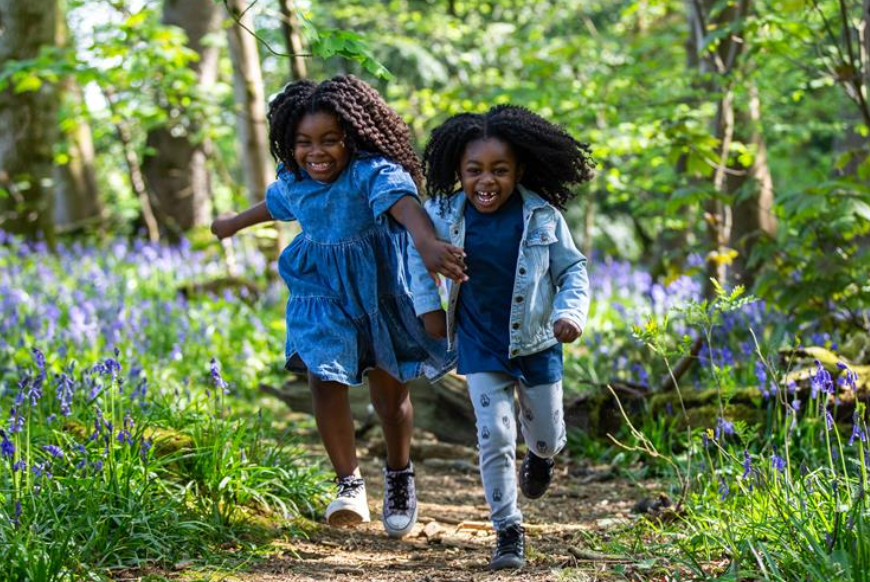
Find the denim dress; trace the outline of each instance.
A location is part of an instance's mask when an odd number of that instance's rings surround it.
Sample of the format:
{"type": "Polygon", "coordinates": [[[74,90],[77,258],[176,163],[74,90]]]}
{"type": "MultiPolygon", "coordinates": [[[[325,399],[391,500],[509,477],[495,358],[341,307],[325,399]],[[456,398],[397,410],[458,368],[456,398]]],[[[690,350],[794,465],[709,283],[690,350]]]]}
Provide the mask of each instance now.
{"type": "Polygon", "coordinates": [[[384,370],[399,381],[405,382],[425,373],[431,380],[441,376],[452,367],[454,358],[447,351],[446,341],[429,337],[415,314],[410,292],[406,253],[408,232],[389,217],[388,210],[403,196],[417,197],[416,187],[410,175],[399,165],[381,156],[358,153],[334,182],[325,183],[314,180],[302,169],[300,181],[281,165],[278,169],[278,179],[267,188],[266,203],[272,218],[284,221],[299,220],[302,231],[281,254],[278,265],[279,273],[291,291],[286,308],[287,337],[285,351],[288,363],[300,358],[312,374],[322,380],[359,386],[366,371],[376,367],[384,370]]]}

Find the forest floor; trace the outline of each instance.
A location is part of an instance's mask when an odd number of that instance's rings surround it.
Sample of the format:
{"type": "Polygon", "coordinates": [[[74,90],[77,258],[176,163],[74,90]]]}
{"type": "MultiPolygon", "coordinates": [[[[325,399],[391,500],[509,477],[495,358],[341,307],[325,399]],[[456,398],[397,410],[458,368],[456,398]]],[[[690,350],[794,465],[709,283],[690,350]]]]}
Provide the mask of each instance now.
{"type": "MultiPolygon", "coordinates": [[[[564,582],[669,580],[673,567],[650,553],[650,548],[661,543],[631,510],[639,500],[656,498],[661,484],[653,481],[634,482],[615,474],[608,466],[593,467],[560,456],[554,483],[544,499],[530,501],[520,496],[520,507],[524,513],[527,541],[527,564],[520,572],[489,573],[487,566],[496,538],[490,526],[476,464],[476,451],[468,447],[439,443],[424,433],[413,443],[420,510],[418,524],[406,538],[397,541],[387,537],[380,521],[383,490],[382,467],[377,459],[383,458],[383,443],[378,438],[358,443],[363,474],[366,479],[373,522],[353,528],[336,528],[318,524],[306,536],[273,542],[266,556],[222,572],[207,568],[178,573],[169,579],[262,582],[354,581],[391,582],[553,581],[564,582]]],[[[312,454],[323,455],[319,445],[312,444],[312,454]]]]}

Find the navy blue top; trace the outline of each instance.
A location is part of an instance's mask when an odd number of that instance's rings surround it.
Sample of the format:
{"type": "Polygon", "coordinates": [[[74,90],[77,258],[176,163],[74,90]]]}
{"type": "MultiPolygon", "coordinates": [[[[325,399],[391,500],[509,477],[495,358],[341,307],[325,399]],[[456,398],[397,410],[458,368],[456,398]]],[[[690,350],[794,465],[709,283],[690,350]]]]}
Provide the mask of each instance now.
{"type": "Polygon", "coordinates": [[[516,192],[494,213],[482,214],[469,202],[465,208],[465,222],[466,226],[465,245],[468,281],[462,284],[457,309],[458,373],[463,374],[486,372],[502,372],[519,379],[528,387],[561,381],[563,371],[562,346],[557,344],[538,353],[512,358],[508,357],[510,341],[510,314],[516,268],[524,226],[522,197],[516,192]]]}

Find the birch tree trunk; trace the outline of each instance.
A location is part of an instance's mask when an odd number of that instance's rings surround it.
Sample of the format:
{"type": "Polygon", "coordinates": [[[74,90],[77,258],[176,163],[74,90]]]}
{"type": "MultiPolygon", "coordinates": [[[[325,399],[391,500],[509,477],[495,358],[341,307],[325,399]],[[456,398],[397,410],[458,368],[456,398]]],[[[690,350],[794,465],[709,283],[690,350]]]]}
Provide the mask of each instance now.
{"type": "MultiPolygon", "coordinates": [[[[161,225],[174,234],[209,223],[211,219],[211,186],[207,163],[206,144],[193,142],[188,134],[175,135],[169,127],[161,127],[149,132],[146,141],[147,147],[155,153],[143,159],[142,170],[150,190],[154,195],[154,212],[161,225]]],[[[198,75],[198,86],[201,91],[207,91],[216,81],[219,47],[202,44],[204,36],[219,32],[222,19],[222,9],[212,0],[164,0],[163,23],[181,27],[187,34],[189,47],[201,57],[191,65],[198,75]]]]}
{"type": "MultiPolygon", "coordinates": [[[[237,132],[245,183],[249,199],[255,202],[263,199],[272,172],[268,149],[268,144],[264,88],[256,39],[235,21],[228,29],[229,48],[233,67],[237,123],[237,132]]],[[[253,29],[253,20],[250,11],[242,14],[246,7],[246,3],[239,0],[228,0],[227,5],[234,19],[239,18],[248,29],[253,29]]]]}
{"type": "MultiPolygon", "coordinates": [[[[0,229],[34,238],[41,235],[52,245],[54,240],[52,216],[53,196],[53,149],[57,136],[58,93],[55,87],[44,83],[38,90],[18,93],[10,86],[0,94],[0,229]]],[[[43,47],[57,46],[58,0],[0,0],[0,63],[37,57],[43,47]]]]}

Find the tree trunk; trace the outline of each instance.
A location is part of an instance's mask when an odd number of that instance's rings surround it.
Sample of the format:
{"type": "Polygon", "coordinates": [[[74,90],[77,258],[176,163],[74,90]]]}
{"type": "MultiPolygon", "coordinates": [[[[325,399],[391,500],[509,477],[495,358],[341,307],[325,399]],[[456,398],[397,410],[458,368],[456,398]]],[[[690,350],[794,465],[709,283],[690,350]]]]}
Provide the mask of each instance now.
{"type": "MultiPolygon", "coordinates": [[[[52,216],[53,196],[53,148],[57,135],[58,92],[55,87],[44,83],[38,90],[16,93],[11,85],[0,94],[0,229],[34,238],[41,235],[52,245],[54,240],[52,216]]],[[[0,63],[37,57],[42,48],[57,46],[58,0],[0,0],[0,63]]]]}
{"type": "MultiPolygon", "coordinates": [[[[238,138],[245,181],[248,192],[249,199],[255,202],[264,199],[265,190],[272,173],[268,150],[264,88],[256,39],[235,21],[228,29],[229,46],[234,75],[234,89],[236,105],[238,138]]],[[[250,13],[241,14],[246,6],[241,0],[228,0],[227,5],[234,19],[239,18],[247,28],[253,29],[253,19],[250,13]]]]}
{"type": "Polygon", "coordinates": [[[54,220],[56,225],[68,229],[75,229],[100,219],[102,214],[102,206],[100,202],[94,162],[95,156],[91,128],[76,112],[85,107],[81,88],[71,79],[64,83],[64,98],[71,114],[67,119],[75,119],[75,125],[63,133],[62,139],[66,140],[66,153],[69,159],[55,168],[56,183],[54,220]]]}
{"type": "MultiPolygon", "coordinates": [[[[158,220],[164,228],[176,235],[191,228],[208,224],[211,219],[211,192],[205,143],[194,143],[188,134],[174,136],[171,127],[160,127],[149,132],[146,141],[147,148],[155,152],[143,160],[142,169],[150,190],[155,196],[154,210],[158,220]]],[[[202,42],[205,35],[219,32],[222,18],[221,8],[211,0],[165,0],[163,16],[163,23],[180,27],[187,33],[189,47],[199,55],[199,60],[191,64],[198,76],[198,88],[206,93],[216,80],[219,48],[215,46],[204,46],[202,42]]]]}
{"type": "Polygon", "coordinates": [[[291,56],[290,61],[290,68],[291,78],[295,80],[305,79],[308,77],[305,59],[302,55],[304,52],[304,48],[302,40],[301,29],[296,12],[294,0],[279,0],[282,14],[282,27],[284,32],[287,51],[291,56]]]}
{"type": "MultiPolygon", "coordinates": [[[[695,55],[690,56],[689,62],[697,61],[699,72],[708,76],[709,91],[720,96],[713,131],[720,145],[713,182],[714,189],[720,195],[705,204],[705,215],[710,251],[708,258],[708,277],[725,284],[732,247],[738,247],[736,271],[743,284],[752,285],[755,268],[748,265],[748,259],[754,245],[764,233],[774,234],[776,224],[772,214],[773,198],[772,178],[767,164],[766,147],[760,129],[760,103],[755,87],[750,87],[750,106],[748,111],[738,111],[735,105],[735,72],[741,56],[746,52],[747,39],[737,27],[720,40],[714,52],[705,48],[705,37],[708,32],[737,25],[752,13],[752,0],[740,0],[730,4],[711,16],[715,0],[687,0],[690,30],[690,38],[693,42],[695,55]],[[732,144],[739,142],[755,144],[756,156],[752,168],[745,168],[731,161],[732,144]],[[743,193],[741,202],[735,201],[745,186],[754,189],[747,195],[743,193]]],[[[712,293],[712,284],[708,284],[705,291],[709,297],[712,293]]]]}
{"type": "MultiPolygon", "coordinates": [[[[54,221],[56,226],[69,230],[82,227],[101,218],[102,212],[94,164],[95,155],[90,125],[86,121],[84,97],[80,86],[72,77],[67,77],[62,84],[63,104],[66,111],[63,116],[67,123],[74,123],[72,127],[64,131],[61,137],[66,146],[67,161],[55,167],[55,180],[56,180],[54,221]]],[[[65,16],[65,8],[62,4],[59,19],[58,44],[68,48],[72,48],[65,16]]]]}
{"type": "Polygon", "coordinates": [[[735,261],[735,274],[739,282],[748,288],[754,284],[757,266],[748,264],[755,245],[765,237],[774,237],[776,233],[777,223],[773,208],[774,201],[773,182],[767,159],[766,144],[761,129],[761,118],[760,101],[756,87],[751,85],[748,111],[741,114],[741,130],[751,135],[748,143],[754,146],[755,154],[752,167],[748,169],[749,174],[743,178],[733,191],[742,187],[749,177],[752,190],[750,194],[735,202],[733,212],[732,243],[738,254],[735,261]]]}

